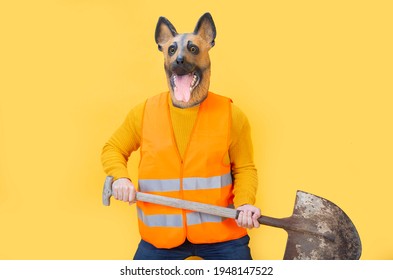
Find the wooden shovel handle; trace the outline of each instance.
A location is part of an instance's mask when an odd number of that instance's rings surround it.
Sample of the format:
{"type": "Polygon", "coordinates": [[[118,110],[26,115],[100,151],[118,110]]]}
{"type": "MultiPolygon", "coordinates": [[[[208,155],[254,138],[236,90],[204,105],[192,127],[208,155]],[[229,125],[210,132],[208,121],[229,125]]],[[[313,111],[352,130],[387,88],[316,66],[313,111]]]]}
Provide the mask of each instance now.
{"type": "MultiPolygon", "coordinates": [[[[137,192],[136,197],[137,201],[152,203],[176,208],[184,209],[227,218],[237,219],[240,211],[230,208],[223,207],[202,203],[190,201],[174,198],[150,194],[141,192],[137,192]]],[[[112,195],[112,187],[113,177],[108,176],[105,181],[103,193],[103,204],[109,207],[110,203],[110,198],[112,195]]],[[[283,227],[280,222],[282,220],[264,216],[262,216],[257,220],[262,224],[269,225],[279,227],[283,227]]]]}
{"type": "MultiPolygon", "coordinates": [[[[168,197],[162,196],[139,192],[137,192],[136,196],[137,200],[171,207],[189,210],[222,217],[236,219],[241,211],[235,209],[223,207],[202,203],[190,201],[168,197]]],[[[261,216],[258,220],[259,223],[265,225],[281,228],[288,228],[288,222],[285,218],[283,219],[279,219],[265,216],[261,216]]]]}

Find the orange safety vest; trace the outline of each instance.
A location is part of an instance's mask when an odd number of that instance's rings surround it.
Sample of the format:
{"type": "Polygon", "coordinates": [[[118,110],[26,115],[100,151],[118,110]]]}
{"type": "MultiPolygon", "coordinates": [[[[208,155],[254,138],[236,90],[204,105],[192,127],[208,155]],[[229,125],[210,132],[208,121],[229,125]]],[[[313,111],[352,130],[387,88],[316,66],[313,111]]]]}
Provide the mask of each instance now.
{"type": "MultiPolygon", "coordinates": [[[[233,205],[233,188],[231,166],[223,163],[223,158],[228,154],[231,122],[231,100],[209,92],[208,96],[200,105],[197,118],[183,160],[179,154],[172,127],[168,103],[169,97],[167,92],[148,99],[145,106],[142,127],[142,138],[140,150],[141,154],[138,183],[139,191],[226,207],[233,205]]],[[[186,239],[195,244],[223,242],[239,238],[245,236],[248,232],[243,228],[238,227],[234,219],[228,219],[206,214],[147,203],[137,201],[137,208],[139,228],[142,239],[152,244],[158,248],[174,248],[184,243],[186,239]]]]}

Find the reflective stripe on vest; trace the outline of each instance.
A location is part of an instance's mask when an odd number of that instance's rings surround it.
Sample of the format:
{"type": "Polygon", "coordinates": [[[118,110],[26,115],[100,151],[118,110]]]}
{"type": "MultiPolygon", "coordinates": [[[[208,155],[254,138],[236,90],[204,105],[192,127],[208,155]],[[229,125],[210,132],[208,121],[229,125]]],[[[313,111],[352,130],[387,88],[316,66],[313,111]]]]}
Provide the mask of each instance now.
{"type": "Polygon", "coordinates": [[[182,216],[181,214],[177,215],[178,214],[172,215],[145,215],[143,211],[138,207],[137,206],[137,211],[138,217],[144,224],[150,227],[183,227],[183,221],[182,216]]]}
{"type": "MultiPolygon", "coordinates": [[[[195,190],[212,189],[216,189],[224,187],[228,185],[232,184],[232,176],[229,172],[227,174],[205,178],[198,177],[184,178],[183,181],[183,190],[195,190]]],[[[139,179],[138,182],[140,190],[144,192],[163,192],[180,191],[180,179],[163,179],[159,180],[155,179],[139,179]]]]}
{"type": "MultiPolygon", "coordinates": [[[[154,215],[146,215],[138,206],[137,210],[138,218],[146,225],[150,227],[183,227],[183,217],[181,214],[167,215],[160,215],[162,214],[154,215]]],[[[187,224],[188,226],[200,224],[208,222],[213,223],[221,223],[225,218],[213,215],[203,213],[195,212],[187,213],[187,224]]]]}
{"type": "Polygon", "coordinates": [[[227,219],[217,216],[203,213],[195,212],[190,212],[192,213],[187,213],[187,225],[192,226],[190,225],[195,225],[205,223],[220,223],[224,220],[227,219]]]}
{"type": "Polygon", "coordinates": [[[163,180],[151,179],[139,179],[138,182],[139,187],[140,191],[147,192],[162,192],[179,191],[180,189],[180,180],[178,179],[167,179],[163,180]]]}

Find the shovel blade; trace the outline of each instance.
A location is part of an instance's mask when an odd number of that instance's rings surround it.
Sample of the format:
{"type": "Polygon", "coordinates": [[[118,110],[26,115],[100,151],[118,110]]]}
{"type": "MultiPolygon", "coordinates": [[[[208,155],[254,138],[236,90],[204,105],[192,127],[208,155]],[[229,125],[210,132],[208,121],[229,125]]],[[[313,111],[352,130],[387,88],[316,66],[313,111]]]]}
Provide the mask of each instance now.
{"type": "Polygon", "coordinates": [[[291,228],[300,228],[297,230],[287,229],[288,237],[284,258],[287,260],[291,259],[330,260],[340,260],[359,259],[361,254],[361,243],[359,235],[353,223],[343,210],[329,200],[298,190],[293,215],[289,218],[296,226],[291,228]]]}

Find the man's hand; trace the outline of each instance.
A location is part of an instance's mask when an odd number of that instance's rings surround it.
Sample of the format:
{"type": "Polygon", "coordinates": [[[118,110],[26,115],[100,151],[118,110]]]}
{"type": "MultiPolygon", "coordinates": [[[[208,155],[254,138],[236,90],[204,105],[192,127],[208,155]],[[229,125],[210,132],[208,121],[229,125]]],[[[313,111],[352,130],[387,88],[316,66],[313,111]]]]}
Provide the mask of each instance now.
{"type": "Polygon", "coordinates": [[[120,178],[113,182],[112,187],[112,193],[115,199],[120,200],[125,202],[129,202],[130,205],[136,202],[136,192],[135,188],[133,184],[129,179],[125,178],[120,178]]]}
{"type": "Polygon", "coordinates": [[[238,217],[236,221],[239,227],[242,227],[250,229],[255,228],[259,228],[260,224],[257,220],[261,215],[261,213],[260,209],[252,205],[247,204],[241,206],[236,209],[240,211],[240,212],[238,217]]]}

